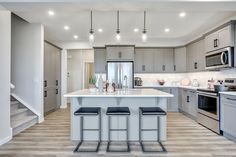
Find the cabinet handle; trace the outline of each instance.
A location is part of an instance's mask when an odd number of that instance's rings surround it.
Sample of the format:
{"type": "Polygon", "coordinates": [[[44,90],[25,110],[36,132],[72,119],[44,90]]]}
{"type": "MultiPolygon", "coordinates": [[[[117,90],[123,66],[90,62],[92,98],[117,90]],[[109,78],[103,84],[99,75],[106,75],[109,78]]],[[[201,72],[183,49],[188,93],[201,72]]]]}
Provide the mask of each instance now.
{"type": "Polygon", "coordinates": [[[56,80],[56,86],[58,86],[58,80],[56,80]]]}
{"type": "Polygon", "coordinates": [[[189,102],[189,96],[187,96],[187,102],[189,102]]]}
{"type": "Polygon", "coordinates": [[[47,80],[45,80],[44,83],[44,87],[47,87],[47,80]]]}
{"type": "Polygon", "coordinates": [[[197,62],[195,62],[194,65],[194,69],[195,69],[199,68],[197,66],[197,62]]]}
{"type": "Polygon", "coordinates": [[[236,101],[236,99],[231,98],[227,98],[227,99],[232,101],[236,101]]]}
{"type": "Polygon", "coordinates": [[[176,71],[176,65],[174,65],[174,71],[176,71]]]}
{"type": "Polygon", "coordinates": [[[145,65],[142,65],[142,71],[145,71],[145,65]]]}
{"type": "Polygon", "coordinates": [[[56,89],[56,94],[58,94],[58,89],[56,89]]]}
{"type": "Polygon", "coordinates": [[[120,51],[118,54],[119,59],[120,58],[122,58],[122,53],[120,51]]]}
{"type": "Polygon", "coordinates": [[[165,65],[162,65],[162,71],[165,71],[165,65]]]}
{"type": "Polygon", "coordinates": [[[47,97],[47,91],[44,91],[44,97],[47,97]]]}

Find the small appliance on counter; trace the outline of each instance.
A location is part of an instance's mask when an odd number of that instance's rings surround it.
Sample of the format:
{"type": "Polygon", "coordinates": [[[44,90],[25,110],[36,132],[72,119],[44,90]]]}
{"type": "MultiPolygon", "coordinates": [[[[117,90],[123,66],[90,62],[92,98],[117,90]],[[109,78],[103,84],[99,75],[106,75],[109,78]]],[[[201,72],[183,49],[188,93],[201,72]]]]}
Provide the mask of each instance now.
{"type": "Polygon", "coordinates": [[[224,83],[214,84],[212,80],[210,83],[210,87],[209,85],[208,88],[201,88],[197,89],[197,98],[198,110],[197,119],[198,123],[199,123],[213,131],[219,134],[220,132],[220,113],[219,108],[220,110],[219,92],[222,91],[236,91],[236,78],[229,78],[225,79],[224,83]]]}
{"type": "Polygon", "coordinates": [[[165,84],[165,80],[161,79],[159,80],[158,81],[159,85],[163,86],[165,84]]]}
{"type": "Polygon", "coordinates": [[[135,86],[142,86],[143,81],[142,80],[140,77],[136,77],[134,78],[135,86]]]}

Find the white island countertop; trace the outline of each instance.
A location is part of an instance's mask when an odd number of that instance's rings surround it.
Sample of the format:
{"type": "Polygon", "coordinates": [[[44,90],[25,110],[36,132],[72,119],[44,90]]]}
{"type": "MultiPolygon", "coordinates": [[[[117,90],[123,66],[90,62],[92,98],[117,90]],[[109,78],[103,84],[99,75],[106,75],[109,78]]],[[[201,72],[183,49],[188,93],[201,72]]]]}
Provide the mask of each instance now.
{"type": "Polygon", "coordinates": [[[129,89],[125,91],[126,90],[117,90],[114,92],[108,93],[110,92],[101,92],[103,93],[97,92],[92,92],[88,89],[82,89],[84,90],[80,90],[64,95],[66,97],[173,97],[173,95],[165,92],[159,91],[161,90],[151,89],[129,89]]]}

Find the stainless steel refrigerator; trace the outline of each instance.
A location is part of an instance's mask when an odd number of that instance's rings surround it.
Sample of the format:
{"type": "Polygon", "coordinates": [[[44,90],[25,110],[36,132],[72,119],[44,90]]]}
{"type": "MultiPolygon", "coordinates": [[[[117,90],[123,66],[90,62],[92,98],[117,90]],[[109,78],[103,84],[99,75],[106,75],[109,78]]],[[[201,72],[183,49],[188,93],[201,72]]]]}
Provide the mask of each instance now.
{"type": "Polygon", "coordinates": [[[127,81],[127,88],[132,88],[134,87],[133,83],[134,75],[134,66],[132,61],[108,61],[107,64],[107,74],[106,76],[109,83],[115,82],[117,88],[123,88],[126,84],[127,81]]]}

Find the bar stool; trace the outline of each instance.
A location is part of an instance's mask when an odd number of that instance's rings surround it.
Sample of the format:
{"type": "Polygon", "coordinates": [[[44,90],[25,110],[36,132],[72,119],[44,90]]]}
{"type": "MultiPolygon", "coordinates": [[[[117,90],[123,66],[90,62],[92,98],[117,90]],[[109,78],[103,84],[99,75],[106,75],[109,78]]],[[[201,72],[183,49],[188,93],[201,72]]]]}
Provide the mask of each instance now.
{"type": "Polygon", "coordinates": [[[128,107],[108,107],[106,114],[108,115],[108,141],[107,150],[105,151],[110,152],[130,152],[129,139],[129,119],[130,111],[128,107]],[[125,150],[119,150],[121,151],[114,150],[110,150],[110,144],[112,141],[110,136],[111,131],[125,131],[126,133],[126,137],[127,149],[125,150]],[[117,129],[111,129],[111,116],[125,116],[126,118],[126,128],[124,129],[115,128],[117,129]]]}
{"type": "Polygon", "coordinates": [[[75,148],[74,152],[97,152],[99,149],[101,141],[101,108],[99,107],[82,107],[80,108],[76,111],[74,113],[75,116],[80,116],[80,141],[76,148],[75,148]],[[98,141],[97,141],[98,143],[96,149],[97,150],[79,150],[80,147],[84,141],[84,131],[98,131],[99,137],[98,136],[98,141]],[[83,122],[84,124],[84,117],[86,116],[98,116],[98,118],[99,128],[97,129],[84,129],[84,127],[83,122]]]}
{"type": "Polygon", "coordinates": [[[139,141],[143,152],[166,152],[166,150],[162,143],[160,141],[160,117],[162,116],[166,116],[166,112],[159,107],[140,107],[139,110],[139,141]],[[161,151],[157,150],[145,150],[143,142],[145,142],[142,139],[142,132],[144,131],[157,131],[157,141],[161,147],[162,150],[161,151]],[[142,117],[145,116],[156,116],[157,118],[157,129],[143,129],[142,126],[142,117]]]}

